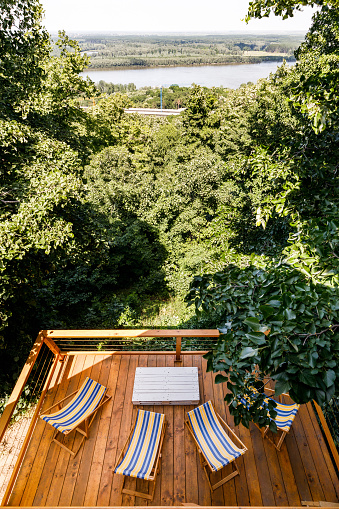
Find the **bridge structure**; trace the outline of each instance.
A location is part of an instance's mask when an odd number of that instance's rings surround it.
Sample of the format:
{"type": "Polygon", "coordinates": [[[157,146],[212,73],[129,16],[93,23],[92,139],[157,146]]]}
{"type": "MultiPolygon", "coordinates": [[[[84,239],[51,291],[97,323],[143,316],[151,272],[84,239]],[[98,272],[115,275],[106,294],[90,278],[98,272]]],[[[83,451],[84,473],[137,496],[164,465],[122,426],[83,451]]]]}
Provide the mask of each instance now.
{"type": "Polygon", "coordinates": [[[146,108],[128,108],[123,111],[128,114],[137,114],[149,116],[165,117],[175,115],[180,115],[185,109],[186,108],[172,109],[166,109],[146,108]]]}

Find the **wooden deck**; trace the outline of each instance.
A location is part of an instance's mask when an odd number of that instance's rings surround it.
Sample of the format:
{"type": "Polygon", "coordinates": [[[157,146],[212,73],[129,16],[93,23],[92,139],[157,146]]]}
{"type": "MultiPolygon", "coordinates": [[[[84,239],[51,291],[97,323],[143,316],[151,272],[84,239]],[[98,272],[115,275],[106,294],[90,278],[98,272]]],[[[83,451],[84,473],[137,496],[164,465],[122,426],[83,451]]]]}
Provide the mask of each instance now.
{"type": "MultiPolygon", "coordinates": [[[[48,391],[44,404],[45,408],[77,389],[87,375],[108,386],[112,399],[98,414],[91,429],[90,437],[74,459],[65,451],[50,441],[54,430],[39,419],[9,502],[10,506],[112,506],[147,505],[147,500],[119,494],[123,476],[112,474],[115,462],[129,432],[136,409],[131,403],[135,370],[136,366],[174,366],[174,355],[80,355],[68,357],[62,375],[54,380],[52,389],[48,391]]],[[[162,469],[157,481],[153,506],[176,505],[187,502],[208,506],[301,506],[301,500],[338,502],[339,482],[310,403],[301,408],[279,454],[268,440],[262,440],[260,432],[253,426],[248,430],[241,425],[234,430],[250,450],[239,460],[240,475],[215,491],[212,498],[193,443],[184,424],[185,412],[193,408],[186,406],[157,406],[144,408],[165,413],[168,421],[162,456],[162,469]]],[[[213,384],[213,375],[205,370],[205,362],[200,355],[185,355],[183,366],[197,366],[199,371],[199,383],[202,402],[212,399],[221,416],[233,427],[232,419],[223,399],[226,386],[213,384]]],[[[145,490],[145,481],[128,479],[125,486],[131,489],[145,490]]],[[[73,433],[67,438],[68,444],[73,444],[73,433]]]]}

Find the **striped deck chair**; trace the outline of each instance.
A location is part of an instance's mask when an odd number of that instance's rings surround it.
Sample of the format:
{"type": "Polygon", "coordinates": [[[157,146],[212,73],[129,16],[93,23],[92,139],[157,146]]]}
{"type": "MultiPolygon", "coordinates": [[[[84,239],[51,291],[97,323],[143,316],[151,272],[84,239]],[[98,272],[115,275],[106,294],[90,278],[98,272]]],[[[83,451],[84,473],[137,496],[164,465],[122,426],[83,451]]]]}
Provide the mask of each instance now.
{"type": "Polygon", "coordinates": [[[111,397],[106,394],[107,388],[88,377],[87,377],[82,385],[79,389],[46,410],[40,416],[43,420],[54,427],[55,431],[52,440],[75,457],[84,441],[89,435],[89,429],[99,408],[107,402],[111,397]],[[58,434],[66,435],[73,431],[74,429],[83,435],[79,445],[74,452],[57,438],[58,434]],[[49,414],[46,413],[57,406],[59,411],[49,414]],[[63,407],[60,405],[65,401],[72,397],[71,401],[63,407]],[[83,429],[79,426],[83,424],[83,429]]]}
{"type": "MultiPolygon", "coordinates": [[[[280,438],[277,445],[267,434],[270,428],[267,426],[262,433],[264,437],[268,438],[269,441],[275,446],[278,451],[280,451],[283,442],[286,436],[289,431],[300,406],[300,405],[296,403],[290,404],[286,404],[281,402],[275,401],[276,405],[277,405],[275,409],[277,413],[277,415],[274,421],[281,432],[280,438]]],[[[265,387],[265,391],[269,391],[274,392],[274,390],[269,388],[265,387]]],[[[272,398],[268,396],[265,401],[272,398]]],[[[290,396],[287,394],[281,394],[288,397],[290,396]]]]}
{"type": "Polygon", "coordinates": [[[124,488],[125,481],[125,477],[122,486],[121,493],[137,496],[152,501],[154,496],[156,477],[160,466],[161,450],[167,423],[163,414],[138,409],[135,421],[128,438],[115,466],[114,472],[123,476],[129,476],[146,480],[153,483],[151,493],[138,492],[124,488]]]}
{"type": "Polygon", "coordinates": [[[240,473],[235,460],[246,452],[247,448],[215,410],[212,402],[209,401],[193,410],[188,413],[188,418],[185,422],[194,440],[199,452],[201,464],[204,470],[212,493],[216,489],[240,473]],[[209,473],[217,472],[230,463],[234,469],[232,473],[224,477],[216,484],[212,485],[209,473]],[[240,449],[233,443],[230,437],[222,426],[222,423],[227,430],[240,444],[240,449]],[[206,468],[209,467],[209,472],[206,468]]]}

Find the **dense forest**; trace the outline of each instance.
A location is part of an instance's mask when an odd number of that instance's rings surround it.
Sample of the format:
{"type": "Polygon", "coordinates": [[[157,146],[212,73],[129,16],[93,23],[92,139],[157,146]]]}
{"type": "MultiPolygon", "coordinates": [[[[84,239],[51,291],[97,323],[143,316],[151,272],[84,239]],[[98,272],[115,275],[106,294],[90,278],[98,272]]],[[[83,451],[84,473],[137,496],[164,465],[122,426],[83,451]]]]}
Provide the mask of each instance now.
{"type": "MultiPolygon", "coordinates": [[[[78,75],[89,64],[78,43],[59,33],[58,54],[51,54],[53,43],[41,23],[42,10],[38,0],[6,1],[1,3],[0,30],[0,82],[1,220],[0,224],[1,376],[2,397],[9,392],[39,329],[151,327],[195,328],[219,327],[223,335],[208,359],[208,369],[218,372],[217,382],[224,382],[230,373],[228,401],[236,420],[248,425],[249,417],[260,422],[260,401],[252,412],[239,401],[253,383],[253,370],[276,380],[276,393],[288,391],[297,403],[314,399],[323,406],[339,393],[339,265],[338,134],[339,12],[336,0],[321,3],[308,34],[296,52],[297,63],[292,68],[284,64],[269,79],[223,92],[192,85],[185,100],[186,110],[179,116],[162,119],[123,114],[132,101],[120,91],[107,95],[78,75]],[[81,100],[95,97],[95,104],[87,110],[79,106],[81,100]]],[[[290,16],[299,5],[294,1],[265,1],[251,2],[248,16],[263,17],[273,8],[276,15],[290,16]]]]}
{"type": "MultiPolygon", "coordinates": [[[[73,38],[78,42],[82,53],[90,56],[89,69],[134,67],[178,66],[216,64],[247,63],[257,63],[270,60],[279,61],[285,59],[289,61],[295,61],[294,52],[301,43],[303,38],[300,34],[290,35],[273,34],[247,35],[179,35],[132,35],[74,34],[73,38]]],[[[59,51],[55,51],[56,56],[59,51]]]]}
{"type": "MultiPolygon", "coordinates": [[[[176,85],[172,85],[168,87],[155,87],[145,86],[137,89],[134,83],[124,84],[118,84],[110,83],[100,80],[96,87],[103,94],[110,95],[117,92],[121,92],[128,97],[131,107],[142,108],[161,108],[161,104],[164,109],[177,109],[186,107],[192,90],[190,87],[183,87],[176,85]]],[[[219,98],[229,96],[229,89],[222,87],[213,87],[213,93],[219,98]]],[[[82,100],[81,105],[87,107],[93,105],[93,100],[82,100]]]]}

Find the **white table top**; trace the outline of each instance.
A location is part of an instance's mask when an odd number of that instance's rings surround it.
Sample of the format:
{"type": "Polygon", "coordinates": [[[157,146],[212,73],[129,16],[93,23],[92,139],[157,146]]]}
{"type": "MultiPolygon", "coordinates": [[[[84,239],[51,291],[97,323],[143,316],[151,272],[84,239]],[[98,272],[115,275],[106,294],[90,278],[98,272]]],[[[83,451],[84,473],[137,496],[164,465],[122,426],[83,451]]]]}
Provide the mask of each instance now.
{"type": "Polygon", "coordinates": [[[132,399],[132,403],[136,405],[191,405],[198,404],[200,400],[199,390],[198,371],[198,367],[138,367],[136,369],[132,399]]]}

